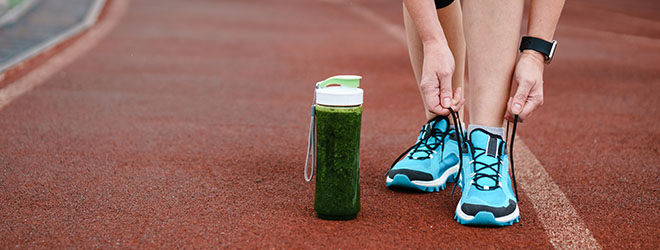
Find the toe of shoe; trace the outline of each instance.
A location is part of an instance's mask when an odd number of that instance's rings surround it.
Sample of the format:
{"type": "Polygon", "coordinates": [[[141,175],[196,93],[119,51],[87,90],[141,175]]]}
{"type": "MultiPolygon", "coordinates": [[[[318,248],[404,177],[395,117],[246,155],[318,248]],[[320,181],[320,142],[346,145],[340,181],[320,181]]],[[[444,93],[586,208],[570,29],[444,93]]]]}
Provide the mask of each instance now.
{"type": "Polygon", "coordinates": [[[407,175],[401,174],[397,174],[392,177],[394,178],[387,177],[386,186],[392,188],[399,188],[411,190],[416,190],[426,192],[436,192],[441,190],[445,188],[445,184],[438,186],[426,186],[415,184],[407,175]]]}
{"type": "Polygon", "coordinates": [[[455,218],[459,223],[466,225],[491,226],[502,226],[511,225],[519,220],[519,211],[516,201],[510,200],[508,206],[492,206],[481,204],[459,203],[456,209],[455,218]]]}
{"type": "Polygon", "coordinates": [[[459,223],[463,225],[471,226],[488,227],[494,227],[509,226],[515,223],[519,222],[520,217],[516,216],[508,220],[500,220],[494,217],[492,213],[488,212],[479,212],[472,218],[468,219],[461,217],[457,212],[453,218],[459,223]]]}

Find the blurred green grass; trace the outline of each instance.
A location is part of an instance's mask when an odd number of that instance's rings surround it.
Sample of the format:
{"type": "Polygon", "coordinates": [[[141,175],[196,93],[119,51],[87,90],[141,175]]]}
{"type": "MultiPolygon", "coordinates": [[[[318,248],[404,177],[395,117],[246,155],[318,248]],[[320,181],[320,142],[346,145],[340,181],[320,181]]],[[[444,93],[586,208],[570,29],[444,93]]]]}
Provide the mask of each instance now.
{"type": "Polygon", "coordinates": [[[9,0],[9,9],[10,9],[22,3],[25,0],[9,0]]]}

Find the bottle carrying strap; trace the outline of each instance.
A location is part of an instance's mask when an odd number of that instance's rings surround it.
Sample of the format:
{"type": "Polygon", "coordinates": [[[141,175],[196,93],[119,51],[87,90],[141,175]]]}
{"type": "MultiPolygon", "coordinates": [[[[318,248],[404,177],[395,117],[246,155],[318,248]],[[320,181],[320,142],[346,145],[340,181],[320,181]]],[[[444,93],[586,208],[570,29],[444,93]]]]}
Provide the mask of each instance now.
{"type": "MultiPolygon", "coordinates": [[[[314,174],[315,167],[316,147],[316,142],[315,144],[316,136],[316,127],[315,112],[316,96],[315,92],[311,107],[310,118],[309,138],[308,141],[307,152],[304,170],[304,177],[306,182],[310,182],[314,174]]],[[[317,83],[315,88],[319,88],[319,83],[317,83]]]]}

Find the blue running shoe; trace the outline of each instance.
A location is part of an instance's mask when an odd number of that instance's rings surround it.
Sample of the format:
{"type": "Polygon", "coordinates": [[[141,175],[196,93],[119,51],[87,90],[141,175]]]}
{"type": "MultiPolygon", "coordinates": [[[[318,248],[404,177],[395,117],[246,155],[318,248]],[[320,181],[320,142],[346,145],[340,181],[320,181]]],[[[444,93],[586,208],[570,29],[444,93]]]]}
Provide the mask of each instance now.
{"type": "Polygon", "coordinates": [[[386,174],[386,187],[394,187],[431,192],[443,190],[446,186],[446,182],[455,182],[455,176],[459,168],[458,147],[458,143],[456,139],[456,130],[449,127],[449,122],[446,116],[438,116],[430,121],[422,127],[416,144],[407,150],[396,159],[389,170],[386,174]]]}
{"type": "Polygon", "coordinates": [[[492,134],[482,129],[474,129],[469,136],[469,150],[465,166],[461,168],[461,173],[459,179],[462,195],[455,212],[455,219],[460,223],[466,225],[491,226],[507,226],[519,221],[519,210],[516,196],[512,188],[512,183],[509,174],[509,159],[506,144],[501,136],[492,134]]]}

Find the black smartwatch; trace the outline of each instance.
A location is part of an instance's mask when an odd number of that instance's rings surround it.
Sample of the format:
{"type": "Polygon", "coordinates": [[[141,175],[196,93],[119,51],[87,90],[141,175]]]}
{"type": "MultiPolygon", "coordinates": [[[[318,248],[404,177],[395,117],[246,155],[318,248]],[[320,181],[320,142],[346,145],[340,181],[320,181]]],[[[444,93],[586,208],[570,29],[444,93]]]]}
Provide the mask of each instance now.
{"type": "Polygon", "coordinates": [[[535,37],[527,36],[523,36],[521,41],[520,48],[520,52],[529,49],[537,51],[544,55],[545,59],[545,63],[548,64],[552,61],[557,45],[556,39],[551,42],[546,41],[535,37]]]}

